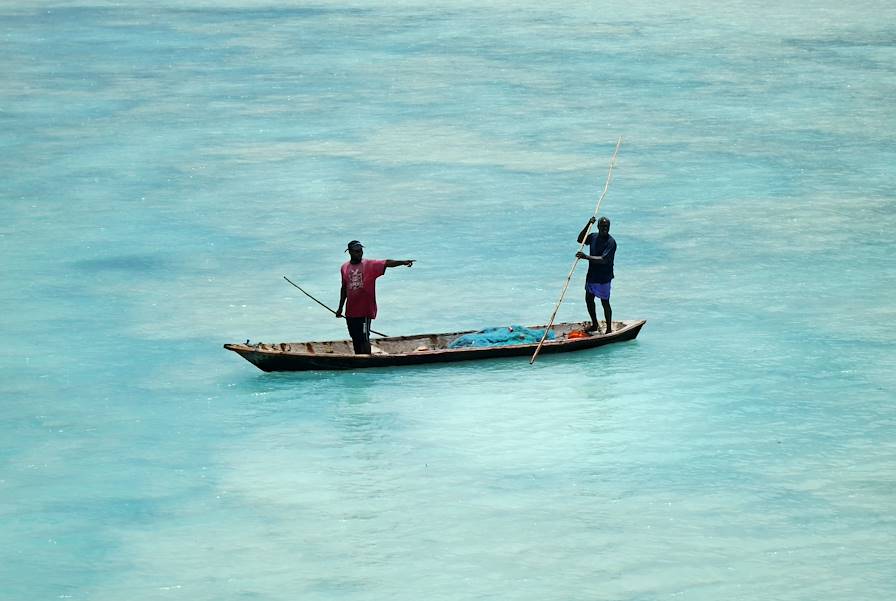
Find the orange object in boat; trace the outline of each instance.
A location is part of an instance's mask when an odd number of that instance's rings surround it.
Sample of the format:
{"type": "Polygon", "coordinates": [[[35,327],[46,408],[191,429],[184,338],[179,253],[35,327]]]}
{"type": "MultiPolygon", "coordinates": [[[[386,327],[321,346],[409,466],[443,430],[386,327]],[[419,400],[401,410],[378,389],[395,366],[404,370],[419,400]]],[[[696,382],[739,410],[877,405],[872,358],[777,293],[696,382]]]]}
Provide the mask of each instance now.
{"type": "Polygon", "coordinates": [[[591,336],[583,330],[573,330],[568,333],[567,338],[572,339],[585,338],[591,336]]]}

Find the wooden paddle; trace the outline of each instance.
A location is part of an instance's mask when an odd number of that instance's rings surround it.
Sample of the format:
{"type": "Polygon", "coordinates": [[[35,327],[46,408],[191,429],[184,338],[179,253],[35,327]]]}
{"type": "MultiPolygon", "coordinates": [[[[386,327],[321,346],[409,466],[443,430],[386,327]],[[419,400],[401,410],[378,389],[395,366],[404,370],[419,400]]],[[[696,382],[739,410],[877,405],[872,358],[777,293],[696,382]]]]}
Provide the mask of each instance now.
{"type": "MultiPolygon", "coordinates": [[[[287,277],[283,276],[284,279],[303,293],[315,302],[323,307],[335,315],[336,315],[336,311],[335,311],[320,301],[293,282],[287,277]]],[[[370,332],[378,335],[384,337],[388,337],[387,335],[376,331],[371,328],[370,332]]]]}
{"type": "MultiPolygon", "coordinates": [[[[543,336],[530,360],[530,365],[534,363],[554,322],[557,313],[567,290],[575,269],[580,259],[576,257],[574,262],[565,282],[559,299],[552,314],[543,336]]],[[[608,175],[602,192],[593,213],[594,217],[597,217],[600,206],[607,192],[610,183],[612,179],[612,173],[616,160],[617,154],[622,142],[622,138],[620,135],[610,162],[608,175]]],[[[579,247],[579,253],[584,247],[585,241],[593,224],[589,223],[586,230],[585,235],[579,247]]]]}

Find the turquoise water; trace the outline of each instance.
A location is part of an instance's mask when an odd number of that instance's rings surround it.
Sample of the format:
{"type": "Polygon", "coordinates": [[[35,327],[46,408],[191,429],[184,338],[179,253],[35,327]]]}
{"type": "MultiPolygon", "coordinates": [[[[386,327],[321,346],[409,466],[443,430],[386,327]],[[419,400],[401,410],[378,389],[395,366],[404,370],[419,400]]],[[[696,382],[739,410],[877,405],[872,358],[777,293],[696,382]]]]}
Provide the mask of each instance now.
{"type": "MultiPolygon", "coordinates": [[[[0,599],[158,599],[881,600],[896,597],[896,375],[896,269],[891,255],[896,224],[896,11],[889,2],[681,3],[637,2],[605,7],[584,3],[359,3],[277,4],[251,1],[162,3],[13,0],[0,6],[0,228],[2,345],[0,371],[0,599]],[[413,269],[391,269],[380,283],[378,330],[395,335],[547,321],[578,248],[574,238],[593,210],[618,136],[625,138],[603,207],[619,245],[613,301],[615,318],[649,320],[637,341],[573,355],[420,368],[352,373],[265,374],[220,347],[224,342],[342,339],[344,326],[281,279],[286,274],[330,305],[338,303],[338,271],[348,239],[362,239],[370,257],[418,260],[413,269]]],[[[557,319],[585,319],[580,268],[557,319]]]]}

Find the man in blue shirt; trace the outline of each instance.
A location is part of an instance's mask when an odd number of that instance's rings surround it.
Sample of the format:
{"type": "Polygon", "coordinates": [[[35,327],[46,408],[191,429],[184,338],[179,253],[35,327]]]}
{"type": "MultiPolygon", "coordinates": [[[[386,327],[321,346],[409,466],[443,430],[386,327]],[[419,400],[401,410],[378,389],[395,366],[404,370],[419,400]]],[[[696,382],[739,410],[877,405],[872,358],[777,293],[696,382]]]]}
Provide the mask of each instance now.
{"type": "Polygon", "coordinates": [[[612,331],[612,312],[609,300],[611,288],[611,282],[614,276],[613,269],[614,260],[617,244],[613,237],[609,235],[610,221],[607,217],[602,216],[597,222],[597,232],[585,235],[591,224],[596,223],[593,215],[578,236],[578,242],[588,244],[590,253],[578,252],[576,258],[588,260],[589,264],[588,272],[586,276],[586,305],[593,324],[585,330],[600,333],[594,301],[595,297],[601,298],[606,324],[606,335],[612,331]]]}

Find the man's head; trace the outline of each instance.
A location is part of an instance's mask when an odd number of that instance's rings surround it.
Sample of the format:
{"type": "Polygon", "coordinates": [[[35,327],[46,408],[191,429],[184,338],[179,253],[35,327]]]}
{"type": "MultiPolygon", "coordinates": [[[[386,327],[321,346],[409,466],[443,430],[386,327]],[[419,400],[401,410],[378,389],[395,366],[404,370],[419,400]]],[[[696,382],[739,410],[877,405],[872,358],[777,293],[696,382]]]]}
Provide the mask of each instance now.
{"type": "Polygon", "coordinates": [[[603,216],[598,219],[597,223],[597,227],[599,234],[603,235],[607,235],[609,233],[610,225],[610,221],[607,217],[603,216]]]}
{"type": "Polygon", "coordinates": [[[360,261],[363,255],[363,245],[357,240],[351,240],[347,245],[346,252],[348,252],[350,256],[352,262],[356,262],[360,261]]]}

